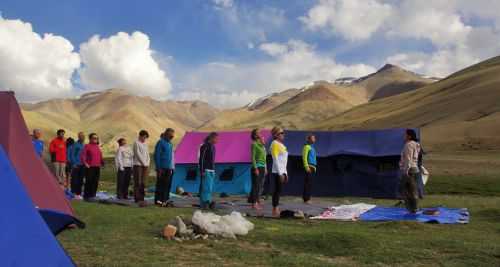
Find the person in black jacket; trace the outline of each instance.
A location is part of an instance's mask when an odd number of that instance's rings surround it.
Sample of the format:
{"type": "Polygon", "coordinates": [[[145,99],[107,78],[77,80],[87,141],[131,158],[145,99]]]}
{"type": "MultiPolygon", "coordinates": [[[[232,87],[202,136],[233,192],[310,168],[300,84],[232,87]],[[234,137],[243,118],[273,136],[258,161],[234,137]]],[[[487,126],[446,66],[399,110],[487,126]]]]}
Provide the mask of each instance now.
{"type": "Polygon", "coordinates": [[[200,198],[200,208],[205,209],[208,207],[212,209],[215,207],[215,203],[212,200],[212,195],[213,187],[215,176],[215,158],[216,152],[215,145],[218,140],[218,134],[215,132],[211,132],[205,139],[203,144],[200,148],[199,155],[200,184],[199,196],[200,198]]]}

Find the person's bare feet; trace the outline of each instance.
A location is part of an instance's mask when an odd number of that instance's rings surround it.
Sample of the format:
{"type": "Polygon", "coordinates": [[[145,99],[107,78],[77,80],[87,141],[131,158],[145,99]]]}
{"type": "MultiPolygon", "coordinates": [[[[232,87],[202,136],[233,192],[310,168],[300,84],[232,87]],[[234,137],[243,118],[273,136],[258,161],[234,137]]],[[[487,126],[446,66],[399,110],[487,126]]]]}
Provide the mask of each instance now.
{"type": "Polygon", "coordinates": [[[273,207],[272,214],[273,217],[278,218],[280,217],[280,209],[277,207],[273,207]]]}
{"type": "Polygon", "coordinates": [[[310,200],[308,200],[304,202],[305,204],[310,205],[312,204],[312,201],[310,200]]]}

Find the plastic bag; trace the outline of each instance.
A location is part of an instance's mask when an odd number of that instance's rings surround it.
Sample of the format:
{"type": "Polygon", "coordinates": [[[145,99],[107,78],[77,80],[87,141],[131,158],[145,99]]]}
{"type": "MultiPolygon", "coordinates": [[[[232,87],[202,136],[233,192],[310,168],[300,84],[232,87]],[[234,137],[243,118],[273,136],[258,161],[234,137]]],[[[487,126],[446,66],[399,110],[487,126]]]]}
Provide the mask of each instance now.
{"type": "Polygon", "coordinates": [[[196,225],[201,228],[205,231],[210,234],[221,236],[225,238],[231,238],[235,239],[237,235],[246,235],[249,231],[254,229],[254,225],[249,221],[244,218],[239,212],[232,212],[230,215],[220,216],[210,212],[208,213],[204,213],[196,210],[192,218],[192,222],[196,225]]]}

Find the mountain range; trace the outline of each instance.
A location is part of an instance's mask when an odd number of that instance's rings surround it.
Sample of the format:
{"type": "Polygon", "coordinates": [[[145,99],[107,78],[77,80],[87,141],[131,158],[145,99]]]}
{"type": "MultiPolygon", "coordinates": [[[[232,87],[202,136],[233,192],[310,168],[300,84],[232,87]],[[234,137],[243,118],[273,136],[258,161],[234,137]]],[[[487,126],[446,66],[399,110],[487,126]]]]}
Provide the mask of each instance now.
{"type": "Polygon", "coordinates": [[[188,130],[218,130],[259,128],[267,128],[278,125],[290,129],[331,130],[388,128],[395,127],[418,127],[422,129],[424,145],[429,149],[492,149],[500,147],[500,140],[498,136],[500,113],[500,56],[462,70],[443,79],[425,77],[393,65],[388,64],[372,74],[358,78],[348,77],[330,81],[317,81],[300,88],[292,88],[254,100],[249,100],[249,104],[241,108],[219,109],[201,101],[161,101],[146,97],[130,95],[125,90],[115,89],[85,94],[75,99],[54,99],[34,104],[22,104],[23,113],[30,128],[40,128],[50,135],[58,128],[65,128],[71,137],[81,130],[99,133],[105,150],[115,150],[115,141],[121,136],[133,141],[139,129],[147,129],[154,140],[167,126],[177,129],[177,140],[188,130]]]}

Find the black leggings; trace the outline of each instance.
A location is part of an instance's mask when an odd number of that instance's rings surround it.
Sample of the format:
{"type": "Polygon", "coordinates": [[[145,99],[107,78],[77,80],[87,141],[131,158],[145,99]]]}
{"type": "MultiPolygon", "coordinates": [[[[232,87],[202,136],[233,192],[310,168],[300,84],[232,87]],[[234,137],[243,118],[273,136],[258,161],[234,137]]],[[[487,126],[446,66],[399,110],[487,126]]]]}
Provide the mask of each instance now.
{"type": "Polygon", "coordinates": [[[169,200],[169,197],[171,189],[172,178],[173,170],[171,169],[161,169],[159,175],[157,175],[157,178],[155,190],[155,203],[159,201],[160,202],[165,202],[169,200]]]}
{"type": "Polygon", "coordinates": [[[83,184],[86,170],[85,166],[81,165],[78,165],[73,168],[70,181],[71,183],[71,192],[76,195],[81,195],[82,191],[83,184]]]}
{"type": "Polygon", "coordinates": [[[306,202],[310,200],[311,199],[312,189],[313,180],[316,174],[316,169],[312,167],[310,167],[311,173],[305,172],[304,186],[303,191],[303,201],[306,202]]]}
{"type": "Polygon", "coordinates": [[[275,207],[279,206],[280,197],[282,190],[282,182],[279,174],[274,173],[272,174],[274,181],[274,189],[272,197],[272,203],[273,207],[275,207]]]}
{"type": "Polygon", "coordinates": [[[100,167],[89,167],[91,168],[86,168],[86,173],[84,189],[84,197],[85,199],[94,198],[96,195],[98,187],[98,185],[100,177],[100,167]]]}
{"type": "Polygon", "coordinates": [[[127,199],[128,197],[129,186],[130,184],[132,172],[132,167],[124,167],[124,170],[118,170],[117,175],[117,198],[120,199],[127,199]]]}

